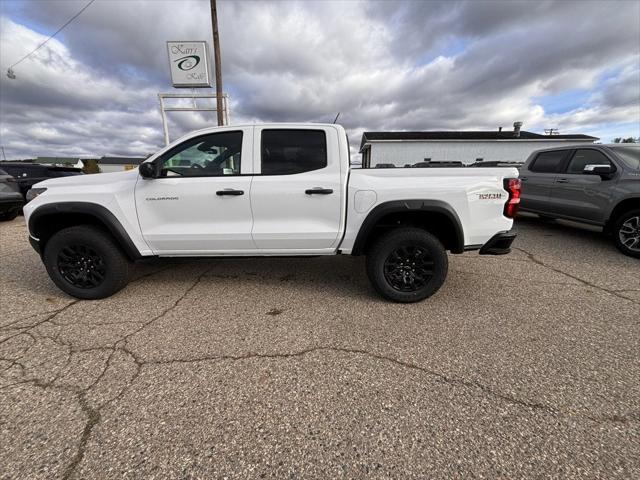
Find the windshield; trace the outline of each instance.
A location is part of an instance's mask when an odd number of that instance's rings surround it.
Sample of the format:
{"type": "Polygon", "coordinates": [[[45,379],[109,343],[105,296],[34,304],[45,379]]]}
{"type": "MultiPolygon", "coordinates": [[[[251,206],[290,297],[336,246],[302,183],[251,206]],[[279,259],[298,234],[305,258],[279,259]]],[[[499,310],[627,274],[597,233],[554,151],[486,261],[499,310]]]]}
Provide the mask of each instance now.
{"type": "Polygon", "coordinates": [[[622,145],[618,146],[609,146],[625,164],[631,168],[640,170],[640,145],[627,145],[623,146],[622,145]]]}

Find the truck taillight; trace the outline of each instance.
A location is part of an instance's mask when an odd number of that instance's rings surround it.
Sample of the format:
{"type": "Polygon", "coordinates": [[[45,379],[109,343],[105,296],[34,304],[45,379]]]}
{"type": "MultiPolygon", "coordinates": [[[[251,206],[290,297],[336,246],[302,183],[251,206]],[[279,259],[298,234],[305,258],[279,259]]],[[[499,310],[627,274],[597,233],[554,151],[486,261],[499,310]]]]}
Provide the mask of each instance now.
{"type": "Polygon", "coordinates": [[[504,208],[504,215],[509,218],[514,218],[517,213],[519,207],[521,195],[521,180],[516,178],[508,178],[504,180],[504,187],[508,194],[508,200],[504,208]]]}

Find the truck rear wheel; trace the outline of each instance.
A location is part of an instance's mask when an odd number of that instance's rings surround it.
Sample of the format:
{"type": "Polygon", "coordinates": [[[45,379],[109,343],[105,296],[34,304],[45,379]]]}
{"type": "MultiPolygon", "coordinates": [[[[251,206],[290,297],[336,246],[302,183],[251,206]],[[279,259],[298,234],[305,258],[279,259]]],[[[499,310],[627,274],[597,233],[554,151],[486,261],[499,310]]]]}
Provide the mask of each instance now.
{"type": "Polygon", "coordinates": [[[448,260],[446,252],[440,241],[433,235],[421,229],[408,227],[394,230],[386,234],[376,241],[367,254],[367,274],[375,290],[385,298],[396,302],[407,303],[418,302],[433,295],[443,284],[448,270],[448,260]]]}
{"type": "Polygon", "coordinates": [[[90,225],[81,225],[62,229],[51,237],[45,246],[43,260],[49,275],[53,282],[64,292],[74,297],[82,299],[98,299],[108,297],[123,288],[128,282],[131,263],[108,233],[90,225]]]}

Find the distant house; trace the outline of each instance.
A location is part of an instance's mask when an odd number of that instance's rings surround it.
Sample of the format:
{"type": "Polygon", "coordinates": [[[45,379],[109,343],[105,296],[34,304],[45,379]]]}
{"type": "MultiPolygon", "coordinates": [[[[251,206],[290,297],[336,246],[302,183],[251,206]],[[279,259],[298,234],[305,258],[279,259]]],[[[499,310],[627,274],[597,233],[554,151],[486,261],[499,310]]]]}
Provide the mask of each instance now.
{"type": "Polygon", "coordinates": [[[495,131],[409,131],[365,132],[362,137],[360,148],[363,168],[374,168],[379,164],[392,164],[398,167],[410,166],[428,163],[437,164],[441,162],[461,162],[465,164],[480,162],[524,162],[531,152],[539,149],[560,146],[582,145],[596,142],[600,138],[580,134],[558,135],[543,135],[520,130],[521,122],[515,122],[513,131],[505,131],[501,128],[495,131]]]}
{"type": "Polygon", "coordinates": [[[76,166],[78,161],[78,157],[60,157],[44,156],[40,156],[33,159],[29,159],[24,161],[40,164],[49,165],[72,166],[76,166]]]}
{"type": "Polygon", "coordinates": [[[126,157],[104,156],[100,158],[87,158],[69,157],[47,156],[40,156],[35,158],[19,160],[14,160],[16,161],[46,165],[65,166],[80,168],[84,168],[86,163],[90,160],[95,160],[100,168],[100,172],[104,173],[131,170],[138,167],[147,157],[126,157]]]}
{"type": "MultiPolygon", "coordinates": [[[[118,157],[104,156],[96,160],[100,169],[101,173],[106,173],[130,170],[135,168],[146,159],[143,157],[118,157]]],[[[79,159],[76,166],[82,168],[88,159],[79,159]]]]}
{"type": "Polygon", "coordinates": [[[102,172],[106,173],[116,171],[124,171],[133,169],[138,167],[145,159],[144,157],[112,157],[104,156],[97,161],[100,167],[102,172]]]}

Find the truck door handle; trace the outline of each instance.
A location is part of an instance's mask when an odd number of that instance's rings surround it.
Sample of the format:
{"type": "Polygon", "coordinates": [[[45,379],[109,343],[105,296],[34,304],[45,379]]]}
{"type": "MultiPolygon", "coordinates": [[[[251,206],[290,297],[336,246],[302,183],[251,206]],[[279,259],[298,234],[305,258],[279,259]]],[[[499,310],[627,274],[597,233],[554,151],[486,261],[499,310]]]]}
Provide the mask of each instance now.
{"type": "Polygon", "coordinates": [[[226,189],[224,190],[220,190],[216,192],[216,195],[221,196],[229,195],[230,196],[236,196],[243,195],[244,191],[242,190],[230,189],[226,189]]]}
{"type": "Polygon", "coordinates": [[[561,178],[556,180],[556,183],[569,183],[569,180],[565,178],[561,178]]]}
{"type": "Polygon", "coordinates": [[[317,188],[309,189],[305,190],[305,194],[311,195],[312,194],[322,194],[324,195],[333,193],[333,189],[331,189],[316,187],[317,188]]]}
{"type": "Polygon", "coordinates": [[[519,178],[521,179],[520,180],[524,182],[525,180],[526,182],[528,177],[524,176],[519,178]]]}

